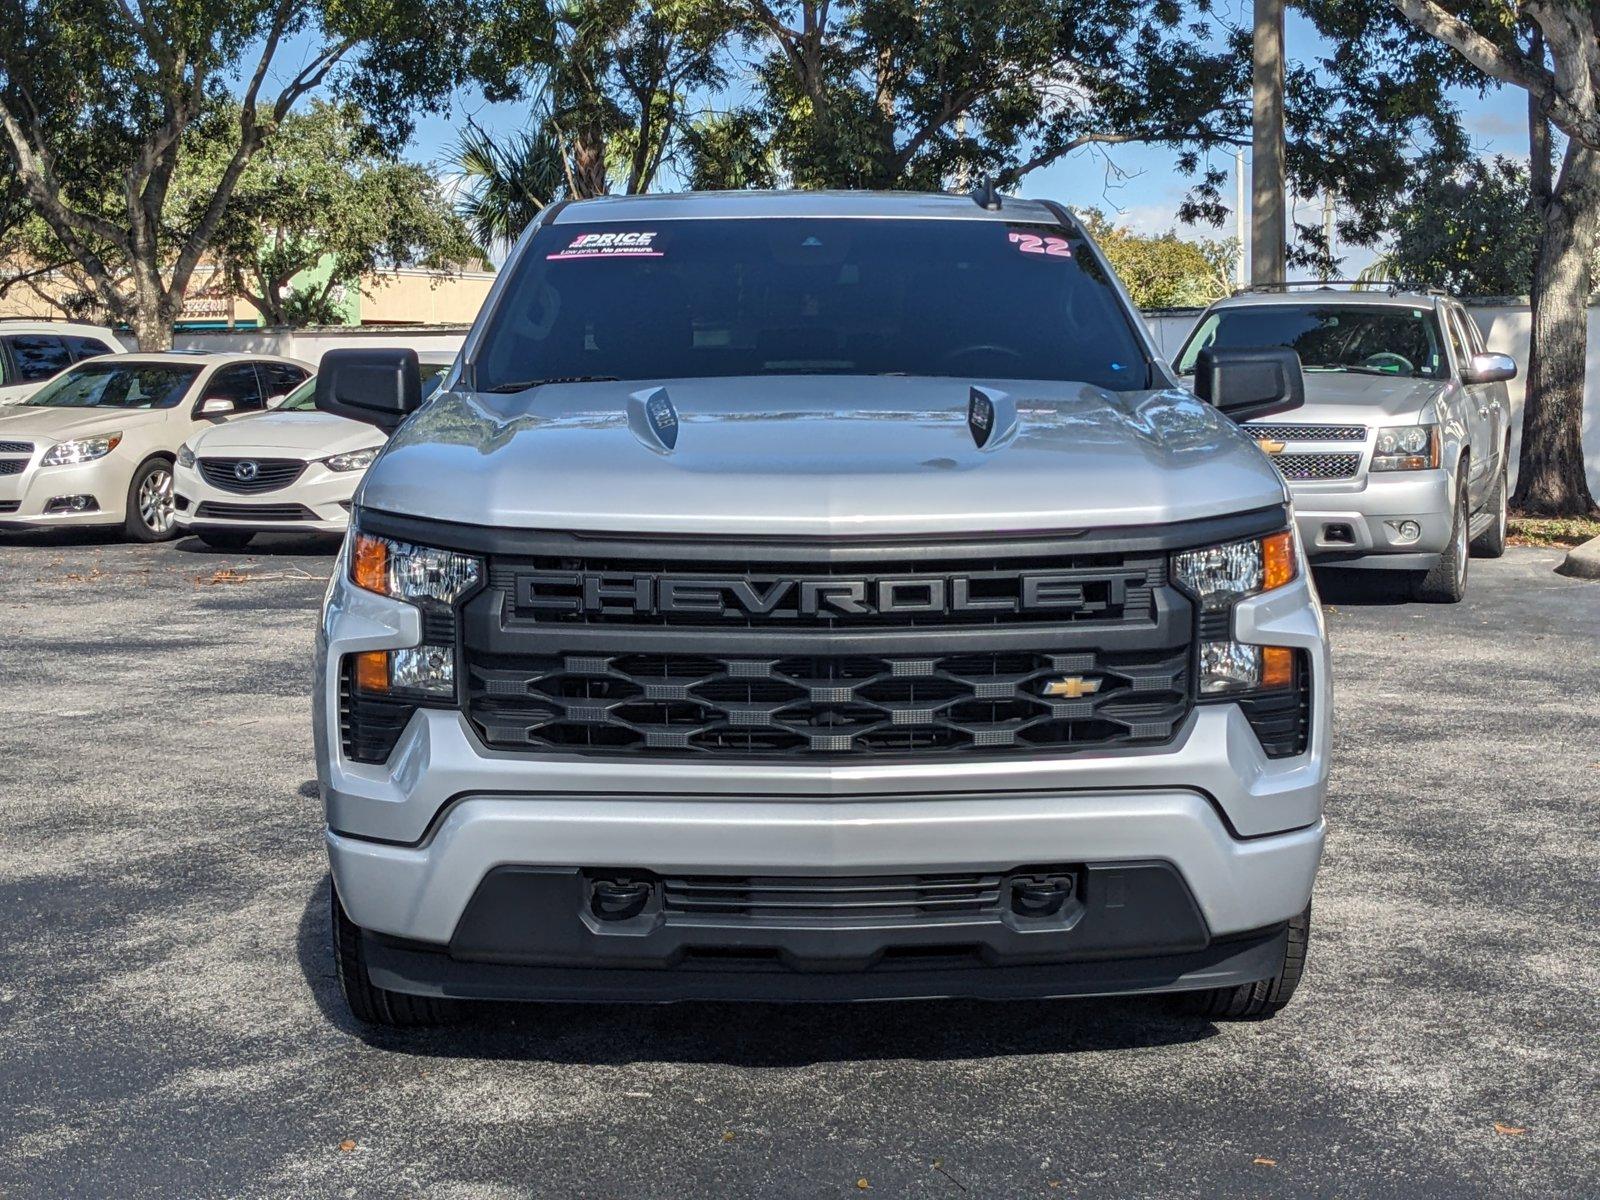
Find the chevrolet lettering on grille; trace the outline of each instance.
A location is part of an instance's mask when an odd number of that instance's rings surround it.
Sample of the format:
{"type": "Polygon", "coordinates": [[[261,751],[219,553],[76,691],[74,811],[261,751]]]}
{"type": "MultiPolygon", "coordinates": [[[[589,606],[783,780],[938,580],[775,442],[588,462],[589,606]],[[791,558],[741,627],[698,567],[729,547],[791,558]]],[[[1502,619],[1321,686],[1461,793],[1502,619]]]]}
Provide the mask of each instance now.
{"type": "Polygon", "coordinates": [[[986,578],[951,575],[884,578],[756,578],[567,572],[534,572],[517,575],[515,608],[533,617],[590,614],[604,616],[646,615],[750,618],[775,620],[861,618],[930,614],[1079,613],[1096,609],[1120,609],[1126,601],[1127,579],[1114,575],[1094,581],[1092,592],[1081,578],[1048,573],[1025,573],[986,578]]]}

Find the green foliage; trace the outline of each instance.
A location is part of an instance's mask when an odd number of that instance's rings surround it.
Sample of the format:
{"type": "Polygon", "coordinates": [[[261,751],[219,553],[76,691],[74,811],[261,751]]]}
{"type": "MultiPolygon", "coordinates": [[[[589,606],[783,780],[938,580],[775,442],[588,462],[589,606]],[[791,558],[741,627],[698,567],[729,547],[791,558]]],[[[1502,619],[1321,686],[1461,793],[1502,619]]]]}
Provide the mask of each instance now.
{"type": "Polygon", "coordinates": [[[1232,271],[1238,250],[1235,242],[1195,241],[1181,238],[1172,230],[1158,236],[1141,235],[1112,223],[1096,208],[1077,212],[1140,309],[1202,307],[1230,293],[1232,271]]]}
{"type": "MultiPolygon", "coordinates": [[[[241,175],[225,219],[211,246],[235,283],[271,324],[326,323],[338,312],[333,296],[375,270],[421,266],[443,271],[478,254],[467,231],[424,166],[401,161],[383,151],[381,141],[355,104],[316,101],[303,113],[289,114],[241,175]],[[296,277],[323,265],[315,284],[296,277]]],[[[221,154],[194,153],[186,189],[198,202],[212,192],[221,154]]],[[[224,109],[213,120],[231,126],[232,114],[224,109]]]]}
{"type": "Polygon", "coordinates": [[[766,189],[776,186],[776,171],[764,139],[767,128],[765,118],[757,109],[741,108],[727,113],[707,115],[697,120],[683,132],[684,156],[687,162],[686,184],[694,190],[766,189]]]}
{"type": "Polygon", "coordinates": [[[1491,160],[1475,160],[1458,172],[1420,178],[1394,212],[1388,224],[1395,240],[1386,261],[1392,278],[1443,288],[1459,295],[1498,296],[1526,295],[1531,289],[1542,223],[1532,204],[1527,168],[1498,156],[1491,160]]]}
{"type": "Polygon", "coordinates": [[[547,121],[534,130],[499,141],[474,125],[459,137],[454,153],[454,164],[462,176],[462,192],[455,207],[478,245],[486,251],[513,242],[546,205],[558,198],[566,188],[566,163],[553,125],[547,121]]]}

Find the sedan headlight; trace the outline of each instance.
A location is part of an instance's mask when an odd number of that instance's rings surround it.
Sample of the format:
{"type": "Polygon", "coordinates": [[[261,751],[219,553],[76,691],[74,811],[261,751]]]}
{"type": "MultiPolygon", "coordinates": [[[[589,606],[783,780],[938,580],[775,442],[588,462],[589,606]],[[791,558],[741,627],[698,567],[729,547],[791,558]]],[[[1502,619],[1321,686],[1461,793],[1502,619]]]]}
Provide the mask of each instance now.
{"type": "Polygon", "coordinates": [[[346,472],[366,469],[371,465],[378,453],[378,448],[374,447],[334,455],[319,461],[335,472],[346,472]]]}
{"type": "Polygon", "coordinates": [[[40,461],[40,466],[60,466],[81,464],[99,459],[110,453],[122,441],[122,434],[117,432],[100,436],[61,442],[47,450],[40,461]]]}
{"type": "Polygon", "coordinates": [[[1250,644],[1215,635],[1232,633],[1231,608],[1240,600],[1282,587],[1297,578],[1298,560],[1293,529],[1261,537],[1183,552],[1173,557],[1173,575],[1178,584],[1196,600],[1204,614],[1223,613],[1221,630],[1211,621],[1201,621],[1213,635],[1201,641],[1199,691],[1202,698],[1291,686],[1293,679],[1294,652],[1291,648],[1250,644]]]}
{"type": "Polygon", "coordinates": [[[185,442],[179,448],[177,455],[177,465],[187,468],[195,467],[196,457],[193,449],[185,442]]]}
{"type": "Polygon", "coordinates": [[[1398,471],[1431,469],[1439,467],[1441,458],[1440,428],[1435,424],[1383,427],[1378,431],[1371,471],[1398,471]]]}

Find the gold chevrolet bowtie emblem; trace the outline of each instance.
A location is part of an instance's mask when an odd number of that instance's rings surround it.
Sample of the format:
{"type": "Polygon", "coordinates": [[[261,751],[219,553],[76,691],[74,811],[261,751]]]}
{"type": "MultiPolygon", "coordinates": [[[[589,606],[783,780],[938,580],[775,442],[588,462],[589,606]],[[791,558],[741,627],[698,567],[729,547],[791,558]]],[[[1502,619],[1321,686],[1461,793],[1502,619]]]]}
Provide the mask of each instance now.
{"type": "Polygon", "coordinates": [[[1266,453],[1270,455],[1276,455],[1282,453],[1286,447],[1286,443],[1282,441],[1267,439],[1258,440],[1259,447],[1266,453]]]}
{"type": "Polygon", "coordinates": [[[1101,686],[1101,679],[1088,679],[1074,675],[1051,681],[1046,684],[1043,694],[1047,697],[1077,699],[1097,693],[1101,686]]]}

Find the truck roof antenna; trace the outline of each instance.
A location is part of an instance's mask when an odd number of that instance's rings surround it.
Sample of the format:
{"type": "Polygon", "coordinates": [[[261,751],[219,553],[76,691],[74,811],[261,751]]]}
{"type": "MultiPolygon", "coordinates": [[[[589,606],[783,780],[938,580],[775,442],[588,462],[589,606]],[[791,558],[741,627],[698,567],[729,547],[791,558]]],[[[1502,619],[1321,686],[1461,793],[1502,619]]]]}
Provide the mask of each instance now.
{"type": "Polygon", "coordinates": [[[973,201],[983,208],[989,211],[1000,211],[1002,207],[1002,198],[994,183],[992,176],[986,173],[970,194],[973,201]]]}

